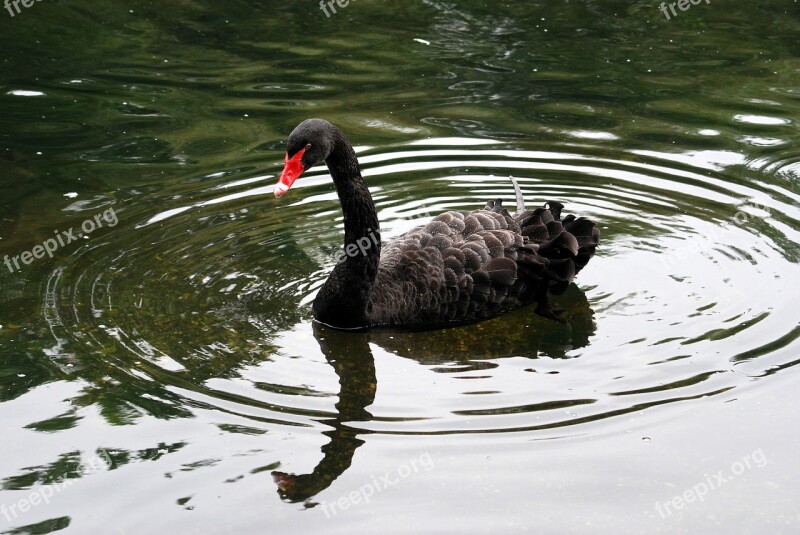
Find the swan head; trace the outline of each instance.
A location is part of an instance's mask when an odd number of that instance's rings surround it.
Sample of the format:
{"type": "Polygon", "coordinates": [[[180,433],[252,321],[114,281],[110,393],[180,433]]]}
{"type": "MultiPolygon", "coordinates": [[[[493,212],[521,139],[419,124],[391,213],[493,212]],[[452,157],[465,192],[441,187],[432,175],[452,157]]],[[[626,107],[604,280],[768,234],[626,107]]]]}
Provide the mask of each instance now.
{"type": "Polygon", "coordinates": [[[304,171],[325,160],[333,150],[337,130],[330,122],[320,119],[308,119],[299,124],[292,132],[288,138],[287,149],[284,160],[284,167],[278,182],[274,188],[275,197],[280,197],[285,194],[296,180],[304,171]]]}

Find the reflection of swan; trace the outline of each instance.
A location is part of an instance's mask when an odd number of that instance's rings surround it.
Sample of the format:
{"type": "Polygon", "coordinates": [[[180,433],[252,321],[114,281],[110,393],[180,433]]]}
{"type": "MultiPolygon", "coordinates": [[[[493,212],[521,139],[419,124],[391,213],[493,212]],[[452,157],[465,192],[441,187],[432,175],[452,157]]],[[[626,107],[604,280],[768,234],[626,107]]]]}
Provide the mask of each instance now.
{"type": "Polygon", "coordinates": [[[334,429],[322,433],[330,438],[330,442],[322,447],[323,458],[310,474],[296,475],[276,471],[271,473],[278,486],[280,496],[287,501],[296,502],[307,500],[325,489],[349,467],[356,449],[364,442],[356,437],[366,432],[351,428],[344,422],[357,421],[369,421],[372,417],[366,408],[374,402],[376,387],[376,381],[374,361],[368,345],[368,335],[361,333],[355,333],[342,336],[343,333],[332,331],[323,334],[315,328],[315,335],[326,358],[338,375],[340,384],[339,400],[336,406],[338,413],[334,419],[321,421],[334,429]]]}
{"type": "Polygon", "coordinates": [[[445,362],[475,363],[479,358],[485,365],[485,360],[512,356],[564,358],[569,351],[587,346],[595,330],[592,311],[584,293],[574,284],[554,300],[554,306],[566,320],[563,325],[554,325],[541,318],[531,316],[527,310],[514,311],[508,315],[477,324],[441,330],[399,334],[391,331],[373,331],[370,338],[371,342],[396,355],[415,360],[423,364],[435,364],[445,362]]]}
{"type": "MultiPolygon", "coordinates": [[[[323,458],[310,474],[296,475],[276,471],[272,473],[281,498],[290,502],[306,501],[327,488],[350,466],[356,450],[363,442],[357,435],[370,433],[353,427],[348,422],[368,422],[373,418],[368,408],[374,401],[377,387],[374,360],[369,344],[374,343],[389,352],[427,364],[456,361],[484,367],[492,366],[485,360],[515,355],[537,358],[540,353],[553,357],[564,357],[569,350],[584,347],[595,330],[591,312],[584,294],[574,285],[557,301],[565,310],[570,323],[563,326],[541,325],[546,328],[518,329],[518,322],[510,322],[499,319],[475,325],[436,331],[397,334],[389,331],[358,332],[354,333],[339,331],[314,323],[314,334],[324,355],[339,377],[340,389],[336,418],[321,421],[333,428],[323,433],[331,439],[322,449],[323,458]]],[[[527,318],[533,322],[544,323],[545,320],[527,318]]]]}
{"type": "Polygon", "coordinates": [[[517,186],[517,212],[512,215],[497,200],[488,202],[484,208],[470,212],[449,211],[395,239],[382,247],[375,205],[361,174],[356,154],[342,132],[330,123],[319,118],[301,122],[289,136],[284,169],[274,191],[277,197],[283,196],[304,171],[323,161],[327,163],[338,194],[344,216],[344,254],[315,298],[313,308],[315,320],[335,328],[360,329],[386,326],[427,329],[481,321],[533,303],[537,304],[536,313],[557,320],[548,303],[549,295],[562,293],[593,255],[599,240],[599,231],[591,220],[571,215],[561,219],[561,203],[551,202],[532,211],[525,210],[521,192],[517,186]]]}

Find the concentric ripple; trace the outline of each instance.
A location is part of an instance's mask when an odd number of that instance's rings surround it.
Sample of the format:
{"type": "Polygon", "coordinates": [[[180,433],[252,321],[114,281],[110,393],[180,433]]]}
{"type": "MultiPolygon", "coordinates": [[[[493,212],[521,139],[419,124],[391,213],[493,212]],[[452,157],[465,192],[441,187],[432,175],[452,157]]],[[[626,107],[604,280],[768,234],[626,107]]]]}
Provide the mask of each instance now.
{"type": "Polygon", "coordinates": [[[752,388],[775,373],[800,362],[800,327],[788,293],[797,279],[800,209],[795,191],[751,178],[767,172],[785,175],[787,184],[797,184],[797,161],[748,162],[736,153],[700,151],[679,155],[646,151],[612,152],[608,148],[581,143],[560,154],[532,145],[471,138],[438,138],[416,143],[357,148],[387,239],[446,209],[471,210],[496,197],[514,206],[509,174],[519,180],[529,206],[553,199],[565,202],[567,211],[597,220],[604,236],[599,253],[560,302],[569,320],[567,326],[539,319],[528,308],[479,325],[425,333],[342,334],[311,324],[310,301],[334,264],[341,239],[342,215],[328,174],[321,166],[308,174],[280,202],[271,196],[274,175],[254,176],[237,169],[222,171],[138,197],[135,204],[117,206],[121,226],[81,249],[51,275],[45,290],[45,316],[57,343],[50,351],[52,359],[109,394],[114,391],[133,412],[187,415],[200,406],[286,426],[314,426],[339,419],[355,429],[384,434],[429,434],[525,432],[538,439],[589,432],[595,422],[674,402],[695,404],[731,389],[752,388]],[[368,392],[349,405],[348,391],[368,392]],[[365,367],[344,372],[342,362],[365,367]]]}

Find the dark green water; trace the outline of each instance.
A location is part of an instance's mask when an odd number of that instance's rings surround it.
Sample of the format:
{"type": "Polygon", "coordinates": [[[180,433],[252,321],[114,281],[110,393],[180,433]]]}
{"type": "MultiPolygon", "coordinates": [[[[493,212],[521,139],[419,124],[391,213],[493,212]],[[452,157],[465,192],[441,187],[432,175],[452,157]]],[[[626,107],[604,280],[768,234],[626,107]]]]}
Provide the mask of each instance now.
{"type": "Polygon", "coordinates": [[[327,19],[317,2],[129,2],[44,0],[14,14],[0,8],[0,385],[0,532],[5,533],[549,533],[796,533],[800,527],[800,479],[797,383],[800,343],[797,307],[800,248],[800,3],[704,1],[667,19],[654,1],[383,2],[355,0],[327,19]],[[337,259],[343,222],[331,181],[323,167],[310,171],[279,201],[271,194],[290,130],[314,115],[337,123],[355,144],[387,239],[446,209],[472,209],[495,197],[514,200],[508,176],[516,176],[530,205],[552,199],[600,223],[603,246],[561,301],[569,324],[549,323],[526,309],[480,325],[426,333],[342,334],[312,325],[310,302],[337,259]],[[51,257],[35,247],[61,237],[51,257]]]}

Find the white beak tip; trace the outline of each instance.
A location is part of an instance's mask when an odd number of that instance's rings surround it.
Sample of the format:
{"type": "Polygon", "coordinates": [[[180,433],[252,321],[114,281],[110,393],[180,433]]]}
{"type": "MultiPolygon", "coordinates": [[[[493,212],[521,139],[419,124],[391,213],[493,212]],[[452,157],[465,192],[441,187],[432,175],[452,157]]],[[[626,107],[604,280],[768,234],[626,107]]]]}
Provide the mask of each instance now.
{"type": "Polygon", "coordinates": [[[273,191],[274,195],[278,198],[284,195],[289,189],[289,187],[282,183],[277,183],[274,187],[273,191]]]}

